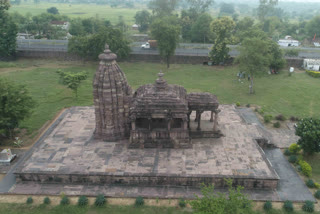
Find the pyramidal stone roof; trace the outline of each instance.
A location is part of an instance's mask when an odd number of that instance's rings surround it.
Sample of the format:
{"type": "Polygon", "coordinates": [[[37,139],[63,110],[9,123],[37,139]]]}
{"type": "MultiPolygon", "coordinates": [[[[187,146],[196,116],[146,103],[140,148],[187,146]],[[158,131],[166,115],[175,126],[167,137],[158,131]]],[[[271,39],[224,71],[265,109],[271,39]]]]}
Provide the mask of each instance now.
{"type": "Polygon", "coordinates": [[[188,110],[187,93],[183,86],[167,84],[166,80],[162,79],[164,74],[160,72],[157,79],[154,84],[147,84],[142,86],[138,88],[133,97],[132,107],[130,112],[133,113],[142,113],[140,112],[151,113],[165,111],[169,109],[174,112],[174,111],[183,112],[187,112],[188,110]]]}
{"type": "Polygon", "coordinates": [[[93,81],[93,91],[96,121],[95,138],[102,139],[106,141],[114,141],[124,139],[128,137],[130,133],[129,124],[129,105],[132,92],[131,87],[128,85],[126,77],[119,66],[116,61],[117,55],[111,52],[108,45],[106,43],[104,52],[99,55],[100,62],[93,81]]]}

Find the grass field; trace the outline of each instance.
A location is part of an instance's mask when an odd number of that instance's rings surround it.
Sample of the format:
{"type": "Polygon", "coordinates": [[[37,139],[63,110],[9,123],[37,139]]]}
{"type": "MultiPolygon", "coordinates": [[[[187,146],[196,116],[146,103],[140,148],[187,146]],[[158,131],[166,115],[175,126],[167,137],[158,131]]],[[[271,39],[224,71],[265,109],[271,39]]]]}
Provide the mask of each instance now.
{"type": "Polygon", "coordinates": [[[11,214],[18,214],[22,213],[27,214],[87,214],[85,213],[98,214],[108,213],[117,214],[183,214],[192,213],[189,211],[185,211],[179,208],[171,207],[152,207],[146,206],[139,208],[132,206],[115,206],[109,205],[105,207],[99,208],[94,207],[90,206],[86,207],[80,207],[72,205],[66,206],[46,206],[42,205],[38,206],[34,206],[23,204],[15,204],[14,206],[11,204],[1,204],[0,209],[0,213],[11,214]]]}
{"type": "MultiPolygon", "coordinates": [[[[197,65],[192,65],[174,64],[167,72],[164,64],[142,63],[129,63],[121,62],[120,66],[126,74],[129,84],[135,89],[141,85],[154,82],[160,69],[165,71],[165,78],[172,84],[178,84],[184,86],[188,92],[210,92],[216,94],[221,104],[230,104],[239,102],[243,105],[250,104],[258,105],[264,109],[266,113],[271,115],[283,114],[287,117],[293,116],[304,117],[315,116],[319,117],[320,113],[319,109],[320,103],[320,80],[311,77],[303,72],[297,73],[290,77],[285,73],[277,75],[267,75],[255,78],[255,89],[256,93],[253,95],[248,95],[248,88],[249,84],[247,80],[243,80],[243,83],[238,82],[236,75],[238,71],[237,67],[216,67],[197,65]]],[[[22,127],[27,128],[30,133],[36,131],[47,121],[51,119],[60,110],[65,107],[93,104],[92,93],[92,79],[98,63],[95,62],[84,65],[80,62],[74,63],[47,61],[35,61],[26,60],[10,63],[0,63],[0,77],[5,77],[18,83],[25,84],[30,91],[37,104],[32,117],[22,123],[22,127]],[[62,70],[79,71],[86,70],[89,74],[89,78],[85,80],[79,89],[79,99],[75,100],[72,91],[64,86],[58,83],[58,74],[55,72],[59,66],[62,70]]]]}
{"type": "Polygon", "coordinates": [[[144,6],[140,6],[136,8],[122,8],[120,7],[116,8],[112,8],[108,5],[84,4],[74,4],[58,3],[54,3],[40,2],[39,4],[35,4],[29,0],[27,3],[23,2],[19,5],[12,5],[9,12],[14,13],[12,12],[17,12],[24,15],[27,13],[31,13],[33,15],[37,15],[42,13],[46,13],[48,8],[52,7],[56,7],[61,15],[66,15],[71,18],[78,18],[76,17],[84,18],[95,17],[108,20],[115,24],[118,22],[118,17],[122,15],[126,24],[134,24],[134,17],[137,11],[147,8],[144,6]]]}
{"type": "MultiPolygon", "coordinates": [[[[60,206],[54,206],[18,204],[5,204],[0,204],[0,213],[13,214],[18,214],[22,213],[27,214],[101,214],[105,213],[118,214],[189,214],[193,211],[189,208],[167,207],[153,206],[149,206],[137,207],[128,205],[124,206],[116,205],[108,205],[104,207],[98,208],[91,206],[83,207],[79,207],[74,205],[60,206]]],[[[288,214],[280,206],[279,208],[273,209],[267,212],[261,211],[255,211],[255,214],[262,214],[266,213],[269,214],[288,214]]],[[[290,212],[292,214],[307,214],[299,209],[295,209],[298,211],[290,212]]],[[[319,212],[315,212],[313,213],[319,214],[319,212]]]]}

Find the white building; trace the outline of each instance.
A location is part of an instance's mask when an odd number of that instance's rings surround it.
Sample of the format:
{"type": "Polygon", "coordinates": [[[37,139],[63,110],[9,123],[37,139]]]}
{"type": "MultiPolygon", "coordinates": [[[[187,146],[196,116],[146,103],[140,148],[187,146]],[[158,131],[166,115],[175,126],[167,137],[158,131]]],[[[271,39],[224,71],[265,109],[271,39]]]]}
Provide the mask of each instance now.
{"type": "Polygon", "coordinates": [[[291,46],[296,47],[300,45],[300,42],[298,40],[286,39],[281,39],[283,40],[279,40],[278,43],[280,46],[288,47],[291,46]]]}
{"type": "Polygon", "coordinates": [[[320,71],[320,59],[304,59],[303,64],[304,69],[308,70],[319,71],[320,71]]]}

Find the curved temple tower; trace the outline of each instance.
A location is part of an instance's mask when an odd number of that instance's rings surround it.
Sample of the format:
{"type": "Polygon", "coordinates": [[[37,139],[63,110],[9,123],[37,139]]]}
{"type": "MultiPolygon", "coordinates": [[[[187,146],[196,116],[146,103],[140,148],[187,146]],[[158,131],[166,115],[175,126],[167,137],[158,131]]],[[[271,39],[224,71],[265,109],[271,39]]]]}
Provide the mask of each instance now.
{"type": "Polygon", "coordinates": [[[102,139],[106,141],[115,141],[129,138],[130,133],[129,120],[129,105],[132,92],[131,88],[128,84],[125,75],[116,62],[117,55],[111,52],[107,44],[103,53],[99,55],[100,62],[93,81],[93,91],[95,111],[96,125],[94,136],[95,138],[102,139]]]}

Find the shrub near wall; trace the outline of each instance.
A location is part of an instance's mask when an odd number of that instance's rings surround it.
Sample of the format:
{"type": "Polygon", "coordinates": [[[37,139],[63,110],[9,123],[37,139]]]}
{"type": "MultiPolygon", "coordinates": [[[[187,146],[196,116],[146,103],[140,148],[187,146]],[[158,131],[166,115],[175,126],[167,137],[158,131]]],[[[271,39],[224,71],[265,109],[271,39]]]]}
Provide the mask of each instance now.
{"type": "Polygon", "coordinates": [[[320,72],[316,71],[306,70],[306,73],[311,76],[316,78],[320,78],[320,72]]]}

